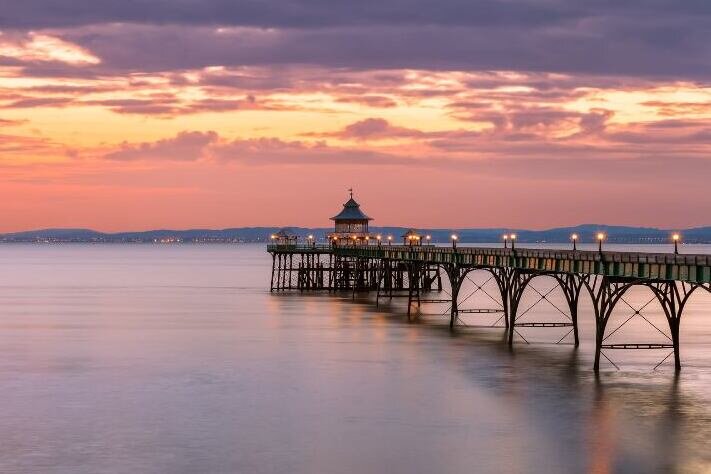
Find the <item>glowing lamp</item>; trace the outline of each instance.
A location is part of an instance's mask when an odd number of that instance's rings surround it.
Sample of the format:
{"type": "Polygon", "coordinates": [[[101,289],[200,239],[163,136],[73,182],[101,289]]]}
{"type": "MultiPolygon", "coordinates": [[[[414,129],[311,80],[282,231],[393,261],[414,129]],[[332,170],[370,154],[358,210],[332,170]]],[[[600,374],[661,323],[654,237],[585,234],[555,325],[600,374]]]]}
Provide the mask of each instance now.
{"type": "Polygon", "coordinates": [[[606,236],[604,233],[600,232],[598,233],[597,233],[596,237],[599,243],[599,252],[602,252],[602,242],[605,240],[606,236]]]}

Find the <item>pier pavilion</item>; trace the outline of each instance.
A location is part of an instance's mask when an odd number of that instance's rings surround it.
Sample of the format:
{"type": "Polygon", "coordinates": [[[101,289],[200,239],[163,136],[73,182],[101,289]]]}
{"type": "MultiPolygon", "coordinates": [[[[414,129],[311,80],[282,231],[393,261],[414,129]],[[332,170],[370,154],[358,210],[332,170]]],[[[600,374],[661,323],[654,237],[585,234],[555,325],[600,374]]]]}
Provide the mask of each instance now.
{"type": "Polygon", "coordinates": [[[369,232],[368,226],[372,218],[368,216],[360,209],[360,205],[353,197],[353,190],[349,190],[350,196],[349,200],[343,205],[343,209],[335,216],[330,219],[334,222],[334,231],[327,235],[327,240],[337,245],[344,242],[354,242],[358,244],[364,244],[371,240],[372,237],[369,232]]]}

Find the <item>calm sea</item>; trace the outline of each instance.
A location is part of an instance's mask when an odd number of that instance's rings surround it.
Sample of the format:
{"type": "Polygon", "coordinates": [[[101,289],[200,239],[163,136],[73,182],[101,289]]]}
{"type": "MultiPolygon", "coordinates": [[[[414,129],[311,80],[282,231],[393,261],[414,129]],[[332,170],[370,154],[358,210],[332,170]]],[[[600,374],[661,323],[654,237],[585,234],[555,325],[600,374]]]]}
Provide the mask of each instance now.
{"type": "MultiPolygon", "coordinates": [[[[496,327],[498,315],[467,315],[454,333],[447,328],[446,304],[425,304],[417,321],[406,322],[403,300],[376,309],[370,300],[330,295],[269,294],[270,258],[261,245],[0,245],[0,263],[0,473],[447,473],[702,472],[711,470],[711,294],[699,292],[692,299],[681,325],[683,373],[676,379],[670,359],[654,370],[666,351],[608,351],[620,371],[605,360],[599,379],[592,374],[594,324],[587,299],[580,304],[581,347],[575,351],[562,329],[522,329],[512,350],[503,342],[503,330],[496,327]]],[[[612,329],[645,307],[613,336],[622,342],[663,342],[666,322],[646,289],[631,292],[610,323],[612,329]]],[[[524,297],[527,321],[551,321],[564,318],[562,300],[555,290],[534,306],[554,285],[542,277],[524,297]]],[[[473,274],[464,308],[496,308],[494,288],[485,275],[473,274]]],[[[697,247],[693,251],[710,253],[711,248],[697,247]]]]}

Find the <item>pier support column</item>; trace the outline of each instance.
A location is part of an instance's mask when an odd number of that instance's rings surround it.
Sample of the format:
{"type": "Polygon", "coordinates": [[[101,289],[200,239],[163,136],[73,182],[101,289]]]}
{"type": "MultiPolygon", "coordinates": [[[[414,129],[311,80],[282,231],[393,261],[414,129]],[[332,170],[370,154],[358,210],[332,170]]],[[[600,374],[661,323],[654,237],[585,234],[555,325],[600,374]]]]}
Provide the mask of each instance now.
{"type": "Polygon", "coordinates": [[[698,285],[682,282],[669,281],[650,285],[664,311],[670,329],[670,333],[672,341],[675,364],[675,371],[681,371],[679,330],[681,317],[685,306],[690,296],[698,287],[698,285]]]}
{"type": "Polygon", "coordinates": [[[388,259],[382,259],[379,261],[376,288],[376,309],[379,305],[379,301],[381,293],[381,289],[385,283],[386,279],[386,272],[388,272],[390,264],[388,259]]]}
{"type": "Polygon", "coordinates": [[[506,281],[505,286],[507,295],[506,295],[508,311],[509,315],[508,334],[508,343],[510,347],[513,343],[513,339],[515,330],[515,322],[520,301],[526,287],[535,274],[523,271],[517,268],[510,268],[503,268],[503,274],[506,281]]]}
{"type": "Polygon", "coordinates": [[[275,272],[276,258],[276,254],[272,252],[272,266],[271,273],[270,288],[270,292],[274,292],[274,280],[275,272]]]}
{"type": "Polygon", "coordinates": [[[452,264],[444,266],[444,268],[450,281],[451,291],[451,298],[452,298],[450,310],[450,329],[453,329],[458,316],[458,297],[464,278],[464,269],[457,264],[452,264]]]}
{"type": "Polygon", "coordinates": [[[634,283],[629,282],[613,281],[608,277],[596,275],[584,281],[584,284],[590,292],[592,300],[596,324],[596,334],[595,336],[596,344],[594,364],[594,371],[599,373],[600,358],[604,340],[605,340],[605,330],[610,317],[616,305],[634,283]]]}
{"type": "Polygon", "coordinates": [[[494,267],[489,270],[492,274],[497,284],[501,298],[504,317],[505,328],[509,329],[509,320],[510,316],[509,305],[509,280],[507,273],[508,268],[502,267],[494,267]]]}
{"type": "Polygon", "coordinates": [[[422,277],[421,266],[420,262],[411,262],[408,266],[408,304],[407,313],[408,321],[411,321],[411,311],[413,302],[416,302],[419,310],[420,304],[420,289],[422,277]]]}
{"type": "Polygon", "coordinates": [[[579,300],[586,276],[582,276],[578,274],[571,274],[556,275],[555,277],[559,284],[565,296],[573,326],[574,346],[579,347],[578,317],[578,312],[579,300]]]}

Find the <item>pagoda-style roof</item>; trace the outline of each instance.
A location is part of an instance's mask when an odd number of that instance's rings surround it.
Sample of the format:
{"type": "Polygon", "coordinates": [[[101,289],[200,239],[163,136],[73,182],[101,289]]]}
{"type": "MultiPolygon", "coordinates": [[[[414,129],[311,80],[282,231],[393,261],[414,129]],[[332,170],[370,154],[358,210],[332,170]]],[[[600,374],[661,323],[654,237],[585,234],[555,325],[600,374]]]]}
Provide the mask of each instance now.
{"type": "Polygon", "coordinates": [[[331,218],[331,220],[373,220],[363,213],[360,209],[360,205],[355,201],[351,195],[350,199],[343,205],[343,210],[337,215],[331,218]]]}
{"type": "Polygon", "coordinates": [[[275,237],[282,239],[285,238],[296,238],[296,234],[289,228],[281,228],[275,235],[274,233],[275,237]]]}
{"type": "Polygon", "coordinates": [[[402,237],[406,237],[413,236],[420,237],[421,235],[416,229],[410,228],[402,236],[402,237]]]}

